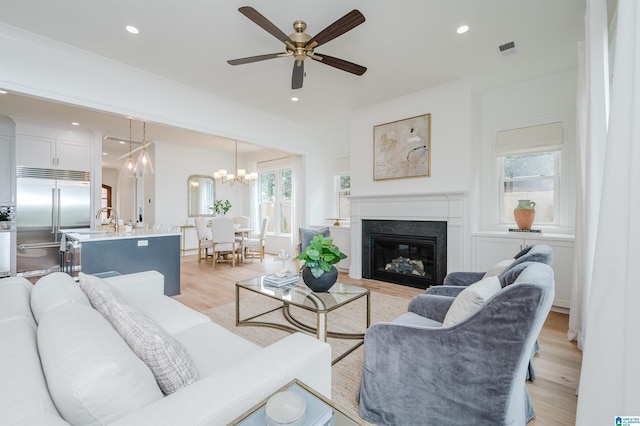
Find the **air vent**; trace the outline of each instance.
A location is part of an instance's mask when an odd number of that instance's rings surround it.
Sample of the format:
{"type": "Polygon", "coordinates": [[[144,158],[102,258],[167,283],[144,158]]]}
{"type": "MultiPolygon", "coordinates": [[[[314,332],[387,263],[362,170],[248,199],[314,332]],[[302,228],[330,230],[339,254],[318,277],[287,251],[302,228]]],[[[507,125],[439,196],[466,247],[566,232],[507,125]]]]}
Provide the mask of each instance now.
{"type": "Polygon", "coordinates": [[[509,55],[515,53],[515,41],[511,41],[504,44],[498,46],[499,49],[503,56],[509,55]]]}
{"type": "Polygon", "coordinates": [[[502,52],[506,51],[506,50],[515,48],[515,44],[512,40],[511,42],[506,43],[499,46],[499,50],[502,52]]]}

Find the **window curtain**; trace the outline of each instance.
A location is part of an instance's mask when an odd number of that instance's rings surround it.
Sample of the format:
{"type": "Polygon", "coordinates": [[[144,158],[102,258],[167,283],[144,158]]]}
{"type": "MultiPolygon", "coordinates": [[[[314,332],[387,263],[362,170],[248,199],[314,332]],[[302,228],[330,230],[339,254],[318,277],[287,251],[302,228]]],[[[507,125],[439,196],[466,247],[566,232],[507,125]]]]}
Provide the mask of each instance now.
{"type": "MultiPolygon", "coordinates": [[[[587,306],[582,365],[576,424],[613,425],[617,416],[637,416],[640,411],[640,364],[637,360],[640,353],[640,308],[640,280],[636,266],[640,257],[640,220],[640,139],[640,31],[640,4],[635,0],[619,0],[618,9],[609,122],[604,160],[604,167],[594,252],[590,294],[587,306]]],[[[588,0],[587,11],[595,5],[604,13],[604,0],[588,0]]]]}
{"type": "Polygon", "coordinates": [[[601,190],[603,174],[607,129],[607,114],[609,78],[608,65],[607,17],[605,0],[590,0],[587,5],[585,20],[586,24],[586,41],[578,45],[577,106],[576,132],[577,148],[577,165],[575,250],[568,336],[569,340],[576,340],[578,348],[583,348],[593,269],[601,190]]]}

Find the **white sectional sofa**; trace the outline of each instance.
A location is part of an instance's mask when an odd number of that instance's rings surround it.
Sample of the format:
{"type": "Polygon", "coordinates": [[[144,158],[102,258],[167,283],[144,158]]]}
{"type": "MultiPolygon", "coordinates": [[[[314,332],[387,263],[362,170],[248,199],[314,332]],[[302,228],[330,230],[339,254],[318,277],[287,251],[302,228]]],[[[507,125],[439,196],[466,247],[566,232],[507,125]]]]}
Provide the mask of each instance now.
{"type": "Polygon", "coordinates": [[[209,318],[164,295],[164,278],[158,272],[148,271],[104,279],[124,298],[126,306],[152,319],[186,351],[198,377],[170,394],[161,392],[157,373],[136,355],[110,322],[94,308],[73,278],[63,273],[54,273],[42,278],[34,285],[22,278],[0,279],[0,425],[65,425],[69,424],[158,425],[226,425],[295,377],[329,398],[331,390],[331,353],[329,345],[301,333],[292,334],[269,346],[262,348],[213,323],[209,318]]]}

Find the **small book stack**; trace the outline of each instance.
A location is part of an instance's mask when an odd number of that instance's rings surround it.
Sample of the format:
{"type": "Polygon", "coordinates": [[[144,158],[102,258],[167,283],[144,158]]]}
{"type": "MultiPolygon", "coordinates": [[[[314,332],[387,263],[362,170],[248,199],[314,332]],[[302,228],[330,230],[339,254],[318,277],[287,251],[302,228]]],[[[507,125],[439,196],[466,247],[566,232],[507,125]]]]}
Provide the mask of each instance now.
{"type": "Polygon", "coordinates": [[[264,277],[263,282],[266,285],[277,287],[280,287],[292,284],[297,283],[299,279],[299,274],[290,274],[280,277],[274,274],[271,274],[264,277]]]}
{"type": "Polygon", "coordinates": [[[525,229],[513,228],[509,228],[509,232],[513,232],[530,233],[540,233],[542,232],[541,229],[525,229]]]}

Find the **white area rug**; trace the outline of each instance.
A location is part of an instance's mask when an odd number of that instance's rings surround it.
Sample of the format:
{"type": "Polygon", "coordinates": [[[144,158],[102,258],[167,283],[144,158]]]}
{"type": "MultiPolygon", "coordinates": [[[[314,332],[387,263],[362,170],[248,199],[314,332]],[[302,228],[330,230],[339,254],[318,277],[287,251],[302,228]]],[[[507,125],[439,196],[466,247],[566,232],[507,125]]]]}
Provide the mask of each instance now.
{"type": "MultiPolygon", "coordinates": [[[[355,418],[359,418],[358,413],[358,406],[355,399],[360,380],[363,356],[363,347],[361,346],[332,367],[332,399],[336,406],[355,418]]],[[[261,346],[266,346],[286,336],[287,332],[271,328],[252,326],[235,327],[235,303],[230,303],[203,312],[215,322],[235,333],[261,346]]],[[[359,332],[363,329],[365,322],[365,299],[363,298],[330,313],[328,317],[328,326],[330,331],[359,332]]],[[[371,292],[371,323],[389,321],[406,312],[409,300],[402,298],[371,292]]],[[[241,292],[241,317],[245,318],[278,306],[278,302],[264,297],[241,292]]],[[[350,340],[329,339],[334,358],[355,342],[350,340]]],[[[291,313],[297,319],[309,324],[315,324],[315,317],[307,311],[299,309],[292,308],[291,313]]],[[[263,318],[270,321],[288,324],[282,317],[282,311],[276,311],[263,318]]]]}

